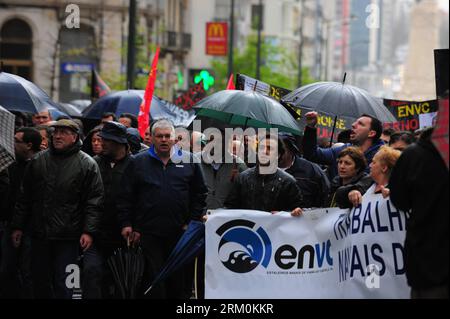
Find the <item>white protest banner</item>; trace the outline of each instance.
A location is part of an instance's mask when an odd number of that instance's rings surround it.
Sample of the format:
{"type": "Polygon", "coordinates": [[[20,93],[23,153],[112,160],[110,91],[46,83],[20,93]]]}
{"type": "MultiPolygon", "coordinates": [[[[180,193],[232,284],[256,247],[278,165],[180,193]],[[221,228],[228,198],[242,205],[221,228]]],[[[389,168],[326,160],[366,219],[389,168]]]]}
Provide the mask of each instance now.
{"type": "Polygon", "coordinates": [[[334,208],[320,209],[306,212],[300,217],[293,217],[288,213],[271,214],[264,212],[240,210],[217,210],[207,219],[206,230],[205,297],[215,299],[255,298],[259,299],[320,298],[409,298],[409,290],[406,281],[403,257],[403,246],[405,235],[406,214],[396,209],[388,199],[383,199],[381,195],[373,194],[373,186],[366,194],[360,207],[349,210],[334,208]]]}

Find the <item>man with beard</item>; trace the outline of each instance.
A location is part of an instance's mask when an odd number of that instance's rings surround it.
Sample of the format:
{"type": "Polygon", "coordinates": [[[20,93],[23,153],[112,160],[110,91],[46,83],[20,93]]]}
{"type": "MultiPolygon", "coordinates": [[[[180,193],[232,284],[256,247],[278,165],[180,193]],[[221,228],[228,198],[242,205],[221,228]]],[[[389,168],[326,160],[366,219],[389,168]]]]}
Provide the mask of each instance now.
{"type": "MultiPolygon", "coordinates": [[[[371,163],[373,157],[384,143],[380,138],[383,130],[381,121],[369,115],[363,114],[352,124],[352,129],[350,135],[350,142],[338,147],[328,148],[320,148],[317,144],[317,130],[316,126],[318,121],[318,112],[309,112],[305,114],[307,126],[305,128],[304,135],[302,143],[304,155],[306,159],[318,164],[329,165],[329,176],[332,180],[337,174],[337,156],[342,150],[350,146],[355,146],[359,147],[366,157],[367,163],[371,163]]],[[[369,173],[369,166],[366,166],[366,172],[369,173]]]]}

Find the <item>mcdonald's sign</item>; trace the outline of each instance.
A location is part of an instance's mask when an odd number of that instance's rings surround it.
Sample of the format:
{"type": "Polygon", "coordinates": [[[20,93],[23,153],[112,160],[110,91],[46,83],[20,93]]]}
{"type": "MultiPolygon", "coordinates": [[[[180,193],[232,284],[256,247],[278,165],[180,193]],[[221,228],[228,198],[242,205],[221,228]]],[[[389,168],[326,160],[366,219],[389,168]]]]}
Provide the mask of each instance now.
{"type": "Polygon", "coordinates": [[[210,22],[206,24],[206,54],[216,56],[226,56],[228,48],[228,22],[210,22]]]}

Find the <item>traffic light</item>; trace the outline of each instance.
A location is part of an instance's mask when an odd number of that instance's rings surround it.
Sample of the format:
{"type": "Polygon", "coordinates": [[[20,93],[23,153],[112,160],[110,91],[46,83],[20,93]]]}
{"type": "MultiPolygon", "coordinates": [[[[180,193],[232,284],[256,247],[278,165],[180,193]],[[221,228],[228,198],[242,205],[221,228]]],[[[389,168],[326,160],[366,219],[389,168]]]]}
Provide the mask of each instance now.
{"type": "Polygon", "coordinates": [[[202,82],[203,88],[204,86],[205,91],[207,91],[212,87],[213,87],[215,83],[215,79],[213,74],[212,74],[210,70],[204,69],[191,69],[190,72],[190,79],[192,83],[190,83],[194,85],[198,84],[202,82]]]}

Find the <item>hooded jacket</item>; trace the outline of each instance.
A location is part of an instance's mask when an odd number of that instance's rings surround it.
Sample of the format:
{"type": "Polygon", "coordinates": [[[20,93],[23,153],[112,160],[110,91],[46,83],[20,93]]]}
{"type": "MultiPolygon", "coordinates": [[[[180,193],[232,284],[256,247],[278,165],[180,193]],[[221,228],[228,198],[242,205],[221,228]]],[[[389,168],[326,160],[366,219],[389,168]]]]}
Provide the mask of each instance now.
{"type": "Polygon", "coordinates": [[[18,229],[23,230],[28,222],[32,236],[50,239],[78,239],[84,233],[93,235],[97,233],[102,209],[104,191],[99,168],[94,159],[80,150],[81,144],[79,139],[75,144],[62,152],[56,151],[51,144],[49,149],[39,153],[34,157],[25,169],[23,184],[16,207],[12,222],[12,229],[18,229]]]}

